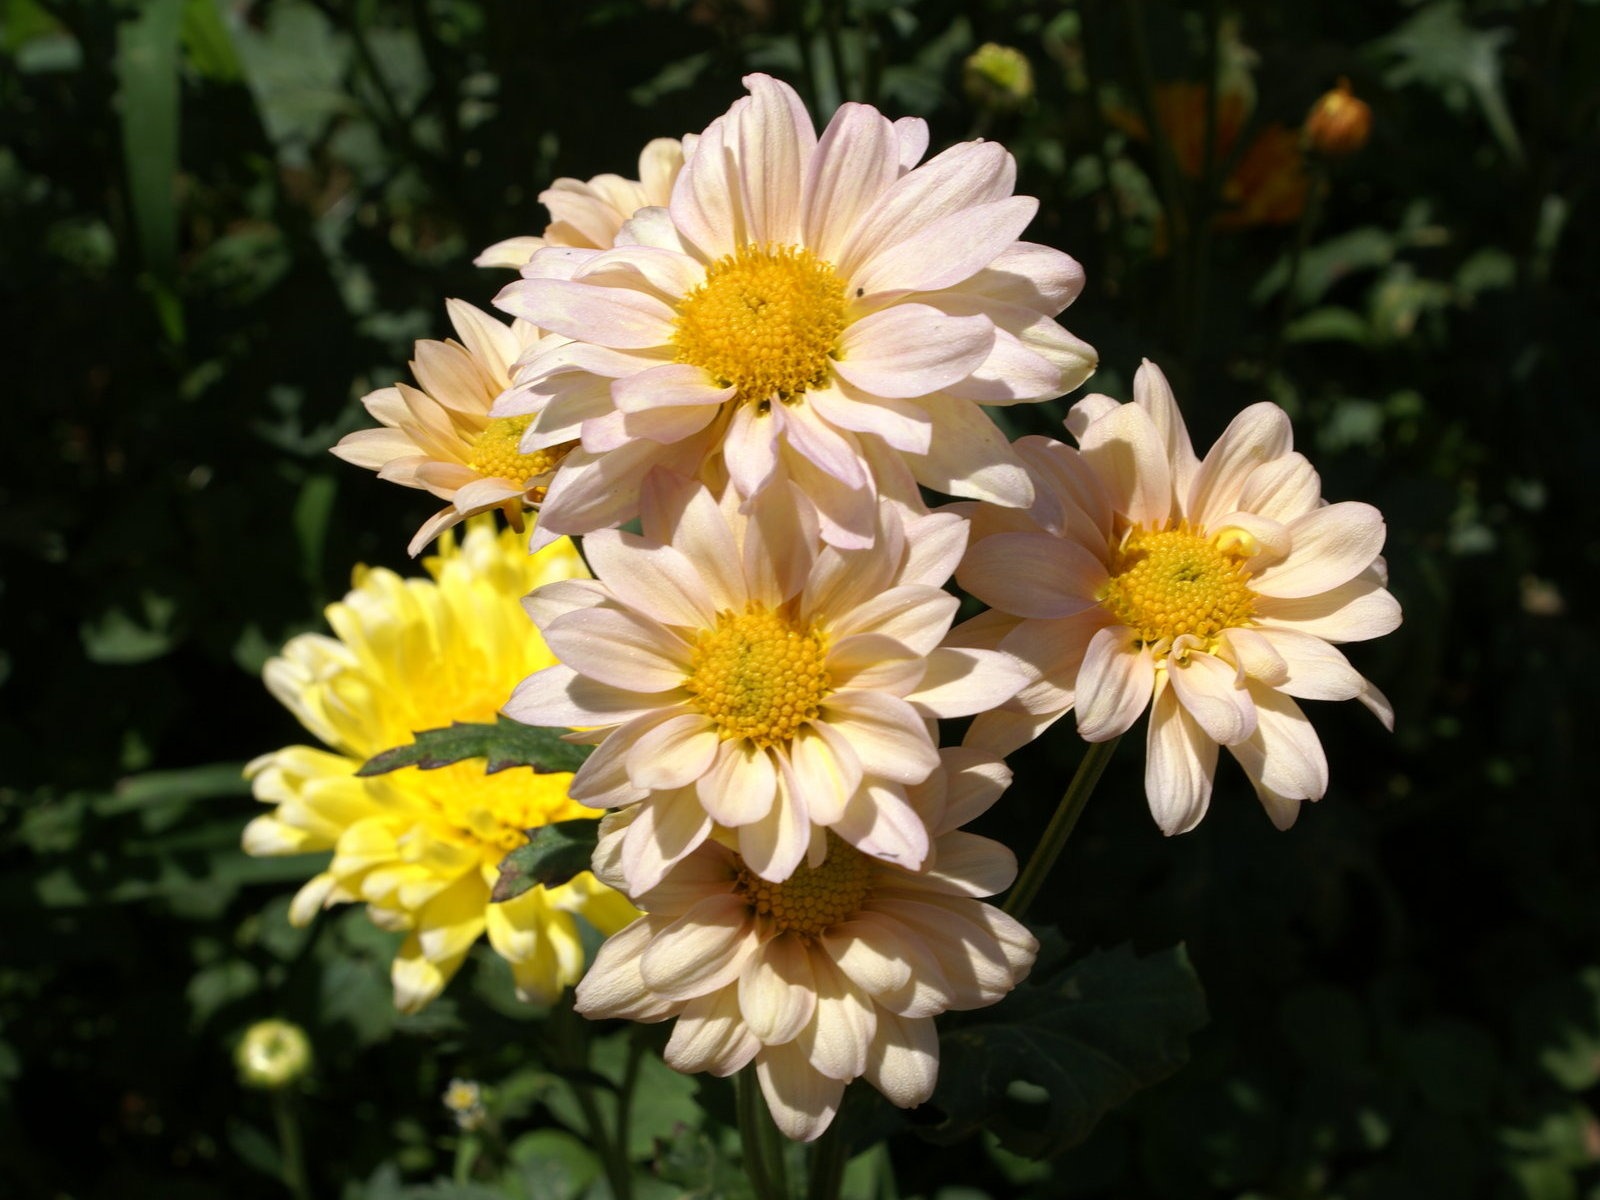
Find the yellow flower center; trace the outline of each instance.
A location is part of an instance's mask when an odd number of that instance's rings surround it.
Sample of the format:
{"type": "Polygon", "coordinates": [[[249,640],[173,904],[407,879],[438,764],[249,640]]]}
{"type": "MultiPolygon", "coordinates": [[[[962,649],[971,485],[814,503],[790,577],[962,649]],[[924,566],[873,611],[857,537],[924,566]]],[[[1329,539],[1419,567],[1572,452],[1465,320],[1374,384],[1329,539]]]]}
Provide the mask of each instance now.
{"type": "Polygon", "coordinates": [[[520,452],[519,444],[534,416],[530,415],[495,418],[474,439],[467,465],[483,477],[508,479],[527,487],[536,479],[554,470],[577,443],[567,443],[525,454],[520,452]]]}
{"type": "Polygon", "coordinates": [[[741,864],[735,883],[735,891],[746,899],[758,914],[769,917],[781,932],[793,931],[808,937],[820,936],[832,926],[855,917],[871,893],[872,867],[869,858],[831,832],[827,836],[828,849],[824,861],[814,868],[802,862],[788,879],[776,884],[761,878],[741,864]]]}
{"type": "Polygon", "coordinates": [[[825,663],[827,636],[815,627],[797,628],[789,619],[767,608],[752,605],[744,613],[721,612],[714,628],[701,632],[693,647],[690,673],[683,686],[696,698],[698,708],[718,725],[724,739],[747,738],[764,747],[792,739],[803,722],[814,719],[829,688],[825,663]]]}
{"type": "Polygon", "coordinates": [[[674,341],[677,362],[695,365],[707,371],[720,385],[737,387],[736,402],[791,402],[809,389],[826,385],[830,359],[846,323],[846,287],[831,265],[799,246],[748,245],[710,265],[704,282],[679,303],[674,341]]]}
{"type": "Polygon", "coordinates": [[[1212,538],[1191,529],[1185,521],[1176,527],[1149,531],[1138,525],[1130,531],[1113,557],[1110,580],[1097,598],[1108,611],[1161,654],[1181,635],[1190,635],[1209,644],[1224,630],[1251,622],[1255,595],[1246,585],[1250,574],[1241,564],[1258,550],[1252,538],[1241,530],[1228,530],[1212,538]]]}

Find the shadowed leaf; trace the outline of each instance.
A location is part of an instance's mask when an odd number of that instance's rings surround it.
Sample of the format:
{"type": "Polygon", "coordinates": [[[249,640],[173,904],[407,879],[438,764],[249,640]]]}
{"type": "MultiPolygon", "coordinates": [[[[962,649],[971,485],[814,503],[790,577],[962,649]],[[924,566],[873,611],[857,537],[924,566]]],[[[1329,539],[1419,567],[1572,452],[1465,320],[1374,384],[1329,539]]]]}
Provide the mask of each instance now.
{"type": "Polygon", "coordinates": [[[491,892],[491,902],[501,902],[515,898],[535,886],[558,887],[589,868],[598,833],[598,820],[579,818],[538,827],[528,831],[529,843],[510,852],[500,863],[500,875],[491,892]]]}
{"type": "Polygon", "coordinates": [[[356,773],[367,778],[413,765],[427,771],[472,758],[485,758],[487,775],[512,767],[527,766],[539,773],[576,772],[592,749],[563,741],[559,730],[527,726],[501,716],[495,724],[454,722],[448,727],[417,732],[412,744],[384,751],[371,758],[356,773]]]}

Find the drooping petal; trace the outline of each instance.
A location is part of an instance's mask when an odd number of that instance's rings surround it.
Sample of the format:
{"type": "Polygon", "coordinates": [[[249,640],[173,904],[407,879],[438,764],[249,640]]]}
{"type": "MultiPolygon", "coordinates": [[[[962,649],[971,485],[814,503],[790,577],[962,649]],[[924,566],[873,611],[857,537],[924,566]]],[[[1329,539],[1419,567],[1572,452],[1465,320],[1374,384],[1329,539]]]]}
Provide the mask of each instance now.
{"type": "Polygon", "coordinates": [[[1148,704],[1153,690],[1155,673],[1151,652],[1124,626],[1112,626],[1100,630],[1091,640],[1076,680],[1075,697],[1078,731],[1088,742],[1105,741],[1126,731],[1148,704]]]}
{"type": "Polygon", "coordinates": [[[1145,790],[1152,815],[1164,833],[1170,836],[1192,830],[1205,815],[1213,785],[1218,746],[1188,711],[1173,688],[1158,684],[1151,711],[1146,747],[1145,790]]]}

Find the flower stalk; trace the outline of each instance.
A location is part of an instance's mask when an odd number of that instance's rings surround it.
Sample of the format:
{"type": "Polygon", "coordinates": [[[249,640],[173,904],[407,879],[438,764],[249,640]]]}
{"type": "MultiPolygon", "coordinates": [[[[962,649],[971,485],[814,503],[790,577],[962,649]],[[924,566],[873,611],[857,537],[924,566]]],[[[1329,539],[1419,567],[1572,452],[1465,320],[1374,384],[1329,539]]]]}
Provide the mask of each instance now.
{"type": "Polygon", "coordinates": [[[1003,905],[1003,911],[1020,920],[1024,917],[1067,842],[1117,745],[1121,736],[1105,741],[1090,744],[1045,831],[1003,905]]]}

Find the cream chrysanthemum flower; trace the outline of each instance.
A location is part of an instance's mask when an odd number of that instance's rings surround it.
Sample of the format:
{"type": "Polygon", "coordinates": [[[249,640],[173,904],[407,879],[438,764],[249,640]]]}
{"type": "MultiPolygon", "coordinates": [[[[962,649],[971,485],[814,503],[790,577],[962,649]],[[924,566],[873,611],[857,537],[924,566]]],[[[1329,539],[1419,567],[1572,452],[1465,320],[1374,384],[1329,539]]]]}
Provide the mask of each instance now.
{"type": "Polygon", "coordinates": [[[474,260],[477,266],[520,268],[539,250],[546,246],[609,249],[624,223],[642,208],[668,204],[676,178],[696,140],[692,135],[684,139],[656,138],[646,145],[639,158],[639,179],[633,181],[614,174],[602,174],[587,181],[561,177],[537,197],[553,217],[542,236],[517,236],[489,246],[474,260]]]}
{"type": "MultiPolygon", "coordinates": [[[[909,796],[933,837],[926,869],[917,873],[868,857],[836,837],[827,837],[824,857],[809,861],[781,884],[764,880],[722,836],[704,843],[671,870],[658,886],[635,895],[646,915],[605,943],[577,991],[577,1010],[591,1018],[621,1018],[650,1022],[678,1018],[664,1055],[676,1070],[729,1075],[753,1061],[762,1091],[780,1129],[792,1139],[813,1140],[833,1121],[845,1083],[862,1076],[897,1106],[912,1107],[929,1099],[938,1075],[938,1041],[932,1018],[945,1011],[979,1008],[997,1002],[1030,972],[1038,944],[1021,923],[977,899],[1008,887],[1016,872],[1015,858],[1004,845],[957,829],[990,806],[1010,779],[993,757],[958,749],[942,751],[942,766],[909,796]]],[[[605,818],[594,867],[602,879],[623,884],[622,855],[636,807],[605,818]]]]}
{"type": "Polygon", "coordinates": [[[1219,743],[1241,763],[1276,826],[1291,826],[1303,801],[1322,797],[1329,777],[1321,743],[1295,699],[1359,699],[1392,730],[1393,712],[1384,696],[1355,670],[1334,644],[1380,637],[1400,624],[1400,607],[1386,589],[1383,516],[1369,504],[1322,501],[1318,474],[1293,447],[1289,418],[1279,406],[1261,402],[1239,413],[1202,462],[1197,456],[1166,380],[1148,361],[1136,375],[1134,404],[1094,395],[1077,404],[1067,422],[1080,450],[1040,437],[1018,442],[1041,491],[1054,499],[1030,515],[979,506],[972,546],[956,575],[961,585],[994,608],[954,632],[964,644],[1002,647],[1033,667],[1039,677],[1010,704],[976,719],[968,742],[1007,754],[1072,709],[1084,738],[1102,742],[1123,733],[1150,706],[1145,787],[1154,818],[1169,835],[1194,828],[1208,807],[1219,743]]]}
{"type": "Polygon", "coordinates": [[[506,713],[528,724],[586,729],[599,746],[572,779],[571,797],[598,808],[645,802],[623,856],[634,890],[644,890],[709,835],[713,821],[736,830],[739,852],[756,874],[780,882],[825,838],[824,827],[868,853],[915,868],[927,855],[927,833],[906,801],[906,788],[927,778],[938,764],[932,719],[969,715],[1008,700],[1025,680],[1021,667],[999,652],[942,647],[958,602],[942,589],[966,545],[966,523],[954,514],[910,515],[884,504],[874,549],[845,551],[819,543],[809,511],[792,494],[774,487],[746,515],[729,487],[719,504],[707,487],[656,470],[645,484],[643,537],[611,530],[588,534],[584,547],[597,580],[551,584],[528,598],[528,608],[560,663],[529,678],[506,705],[506,713]]]}
{"type": "Polygon", "coordinates": [[[694,472],[707,460],[724,464],[741,498],[751,498],[780,478],[792,478],[818,514],[824,540],[847,549],[871,544],[880,494],[914,503],[918,485],[1024,508],[1033,499],[1027,472],[981,407],[1050,399],[1078,386],[1095,368],[1095,352],[1052,320],[1082,287],[1082,269],[1060,251],[1016,240],[1038,209],[1034,199],[1012,195],[1016,163],[996,143],[964,142],[920,165],[929,136],[922,120],[890,121],[869,105],[845,104],[819,139],[795,91],[763,74],[746,78],[750,93],[702,133],[664,207],[644,209],[622,227],[611,250],[545,248],[495,303],[558,336],[527,353],[496,413],[534,417],[522,446],[529,451],[581,440],[553,479],[541,521],[546,537],[618,525],[636,514],[640,479],[653,464],[694,472]]]}
{"type": "Polygon", "coordinates": [[[508,327],[465,302],[453,299],[445,303],[460,341],[417,341],[412,366],[419,388],[402,383],[370,393],[362,402],[384,428],[357,431],[344,437],[331,451],[346,461],[378,472],[380,478],[428,491],[450,503],[422,525],[407,548],[414,557],[442,531],[477,513],[501,508],[515,528],[522,530],[524,507],[539,504],[550,478],[571,445],[554,445],[524,454],[519,444],[531,418],[490,416],[491,404],[509,386],[508,367],[540,333],[520,320],[508,327]]]}
{"type": "Polygon", "coordinates": [[[459,550],[450,536],[426,565],[434,579],[404,579],[385,569],[357,569],[354,589],[326,612],[336,636],[295,636],[264,670],[269,689],[329,750],[294,745],[257,758],[247,769],[257,798],[276,807],[247,826],[243,844],[251,854],[276,855],[333,850],[332,860],[296,895],[289,914],[295,924],[307,924],[321,907],[363,900],[376,923],[408,933],[392,969],[397,1006],[415,1012],[441,991],[481,933],[511,965],[519,992],[527,998],[550,1000],[583,972],[583,954],[574,915],[610,933],[635,915],[621,896],[586,872],[561,887],[533,889],[505,903],[491,904],[488,897],[502,857],[524,841],[524,829],[594,814],[565,795],[571,776],[514,769],[486,776],[481,763],[464,762],[425,772],[413,767],[364,779],[353,774],[369,757],[412,740],[413,732],[461,721],[490,721],[519,678],[554,661],[518,603],[533,586],[586,574],[572,543],[561,541],[532,557],[515,531],[495,532],[490,518],[473,521],[459,550]]]}

